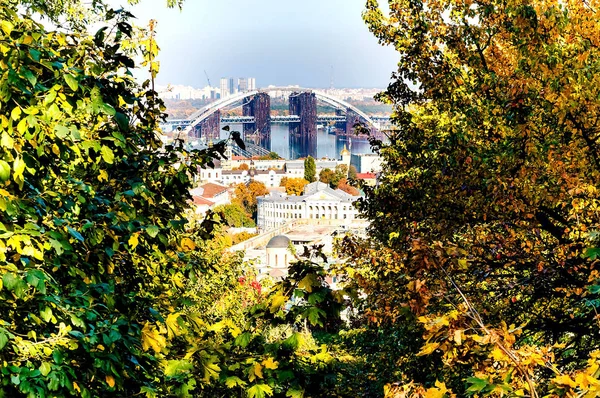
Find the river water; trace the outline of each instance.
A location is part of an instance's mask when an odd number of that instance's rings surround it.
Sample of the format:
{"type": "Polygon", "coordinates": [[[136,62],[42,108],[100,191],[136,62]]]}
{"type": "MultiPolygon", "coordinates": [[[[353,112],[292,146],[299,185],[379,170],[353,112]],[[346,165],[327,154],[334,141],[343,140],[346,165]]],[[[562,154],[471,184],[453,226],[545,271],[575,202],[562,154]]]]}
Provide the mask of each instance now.
{"type": "MultiPolygon", "coordinates": [[[[349,139],[338,137],[332,134],[328,134],[325,129],[318,129],[317,138],[317,158],[323,158],[338,159],[345,144],[352,153],[357,154],[372,153],[369,143],[365,140],[360,140],[353,138],[349,139]]],[[[298,158],[299,148],[294,148],[289,139],[289,126],[285,124],[272,123],[271,128],[271,151],[277,152],[282,158],[292,160],[298,158]]],[[[229,124],[232,131],[243,131],[242,124],[229,124]]],[[[228,137],[228,132],[222,131],[220,137],[224,139],[228,137]]]]}

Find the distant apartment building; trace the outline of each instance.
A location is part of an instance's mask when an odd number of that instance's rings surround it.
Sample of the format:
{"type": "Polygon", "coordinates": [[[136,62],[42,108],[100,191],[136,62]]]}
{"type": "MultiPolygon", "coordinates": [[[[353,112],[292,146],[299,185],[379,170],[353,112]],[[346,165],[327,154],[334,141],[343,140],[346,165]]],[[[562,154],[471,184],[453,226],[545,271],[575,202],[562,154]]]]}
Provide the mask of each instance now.
{"type": "Polygon", "coordinates": [[[241,92],[245,92],[249,91],[248,88],[248,79],[246,78],[239,78],[238,81],[238,91],[241,92]]]}
{"type": "Polygon", "coordinates": [[[226,78],[221,78],[220,81],[220,98],[224,98],[228,96],[229,95],[228,84],[228,79],[226,78]]]}
{"type": "Polygon", "coordinates": [[[235,94],[236,90],[236,86],[234,84],[234,80],[233,78],[229,78],[229,85],[228,83],[229,94],[231,95],[235,94]]]}
{"type": "Polygon", "coordinates": [[[257,89],[256,83],[256,79],[251,77],[251,78],[248,79],[248,89],[249,91],[253,91],[257,89]]]}

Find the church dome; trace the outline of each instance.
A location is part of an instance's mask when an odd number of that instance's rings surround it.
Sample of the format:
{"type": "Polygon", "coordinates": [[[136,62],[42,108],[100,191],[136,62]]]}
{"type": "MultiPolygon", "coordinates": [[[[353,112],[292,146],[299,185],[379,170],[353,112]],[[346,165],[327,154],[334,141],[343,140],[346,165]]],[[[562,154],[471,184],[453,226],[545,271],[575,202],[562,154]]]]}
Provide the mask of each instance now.
{"type": "Polygon", "coordinates": [[[351,154],[349,150],[347,149],[346,145],[344,145],[344,149],[341,151],[340,155],[343,156],[350,156],[351,154]]]}
{"type": "Polygon", "coordinates": [[[266,247],[267,248],[288,248],[290,242],[289,238],[283,235],[279,235],[272,238],[271,239],[268,243],[266,247]]]}

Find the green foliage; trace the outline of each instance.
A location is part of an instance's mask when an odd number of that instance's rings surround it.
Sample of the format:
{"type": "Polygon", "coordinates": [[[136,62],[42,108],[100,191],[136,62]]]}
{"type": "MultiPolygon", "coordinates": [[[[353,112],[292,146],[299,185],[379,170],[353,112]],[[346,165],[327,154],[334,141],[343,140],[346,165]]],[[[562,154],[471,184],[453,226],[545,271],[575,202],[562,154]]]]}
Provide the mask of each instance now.
{"type": "Polygon", "coordinates": [[[218,214],[224,225],[230,227],[239,228],[243,227],[252,228],[256,226],[255,222],[254,222],[250,216],[245,210],[239,203],[232,203],[230,204],[220,205],[214,208],[213,211],[214,213],[218,214]]]}
{"type": "MultiPolygon", "coordinates": [[[[0,358],[4,363],[0,377],[0,392],[6,396],[133,396],[143,388],[156,388],[163,380],[158,361],[167,345],[163,323],[184,296],[183,280],[200,274],[207,261],[193,248],[212,228],[211,219],[203,224],[207,229],[184,230],[184,215],[191,185],[189,171],[205,164],[226,148],[220,145],[203,152],[183,153],[179,144],[164,149],[156,133],[163,108],[148,81],[140,87],[130,75],[135,62],[127,55],[137,48],[129,39],[131,29],[125,12],[108,12],[107,25],[94,36],[50,30],[9,7],[0,6],[0,61],[0,149],[2,185],[0,189],[0,314],[0,358]],[[189,166],[181,166],[181,155],[190,159],[189,166]],[[110,37],[104,33],[112,29],[110,37]]],[[[141,46],[139,53],[147,56],[147,47],[141,46]]]]}
{"type": "Polygon", "coordinates": [[[259,160],[276,160],[283,159],[275,152],[272,151],[267,154],[267,155],[259,157],[259,160]]]}
{"type": "Polygon", "coordinates": [[[304,161],[304,168],[305,170],[304,175],[304,179],[308,181],[311,183],[316,181],[316,164],[314,159],[310,156],[308,156],[304,161]]]}
{"type": "Polygon", "coordinates": [[[354,165],[350,165],[348,171],[348,179],[352,180],[356,180],[357,176],[357,170],[355,166],[354,165]]]}
{"type": "Polygon", "coordinates": [[[328,168],[323,168],[319,174],[319,181],[324,183],[329,185],[334,177],[334,173],[332,170],[328,168]]]}

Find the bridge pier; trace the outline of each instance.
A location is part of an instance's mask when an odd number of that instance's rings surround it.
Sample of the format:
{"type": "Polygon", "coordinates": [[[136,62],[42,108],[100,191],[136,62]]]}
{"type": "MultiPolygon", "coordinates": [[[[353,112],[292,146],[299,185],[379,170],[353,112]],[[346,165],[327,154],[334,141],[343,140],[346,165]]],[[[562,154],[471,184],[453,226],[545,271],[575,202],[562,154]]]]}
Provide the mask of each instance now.
{"type": "Polygon", "coordinates": [[[289,128],[289,138],[291,147],[297,147],[300,153],[294,154],[298,157],[306,157],[308,156],[317,157],[317,99],[315,93],[311,92],[293,92],[289,98],[289,111],[290,115],[296,115],[300,117],[300,123],[290,123],[289,128]]]}
{"type": "Polygon", "coordinates": [[[256,122],[243,125],[244,136],[247,136],[256,132],[258,135],[256,142],[256,144],[270,151],[271,149],[271,128],[270,105],[270,96],[266,93],[259,93],[254,96],[245,100],[243,107],[243,116],[253,116],[256,122]]]}
{"type": "Polygon", "coordinates": [[[197,137],[204,137],[207,143],[211,140],[220,140],[220,122],[221,114],[219,110],[217,110],[207,118],[201,122],[196,128],[197,132],[197,137]]]}

